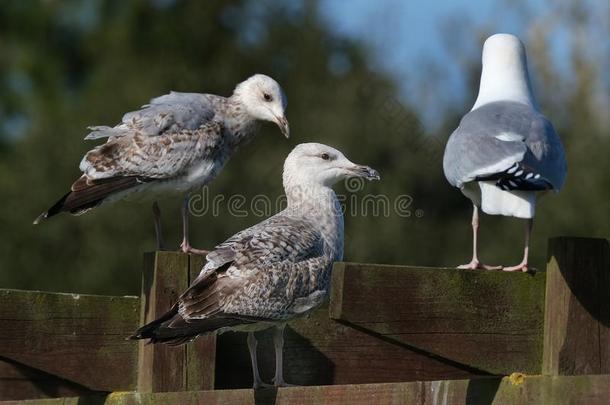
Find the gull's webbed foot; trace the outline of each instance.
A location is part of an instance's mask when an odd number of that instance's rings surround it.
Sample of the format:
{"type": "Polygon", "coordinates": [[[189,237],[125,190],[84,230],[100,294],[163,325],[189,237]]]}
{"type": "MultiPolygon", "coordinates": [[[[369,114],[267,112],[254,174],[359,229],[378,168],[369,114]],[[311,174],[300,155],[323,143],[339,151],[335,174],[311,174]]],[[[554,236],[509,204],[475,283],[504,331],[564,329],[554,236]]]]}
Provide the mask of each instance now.
{"type": "Polygon", "coordinates": [[[181,244],[180,249],[183,253],[190,254],[202,255],[203,256],[207,255],[210,252],[207,250],[197,249],[192,247],[188,242],[189,241],[183,241],[181,244]]]}
{"type": "Polygon", "coordinates": [[[529,270],[528,264],[527,262],[523,262],[517,265],[508,267],[503,267],[502,270],[508,272],[517,272],[519,271],[524,272],[528,272],[529,270]]]}
{"type": "Polygon", "coordinates": [[[478,260],[472,260],[470,263],[458,266],[456,267],[459,269],[472,269],[491,270],[501,270],[503,266],[493,266],[480,263],[478,260]]]}

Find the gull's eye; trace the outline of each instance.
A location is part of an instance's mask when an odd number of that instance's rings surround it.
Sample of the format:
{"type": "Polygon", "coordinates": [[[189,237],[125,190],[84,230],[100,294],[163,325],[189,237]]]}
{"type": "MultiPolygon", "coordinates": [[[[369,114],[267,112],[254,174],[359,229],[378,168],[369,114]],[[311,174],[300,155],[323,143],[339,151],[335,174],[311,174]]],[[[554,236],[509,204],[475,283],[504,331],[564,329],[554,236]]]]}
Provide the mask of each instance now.
{"type": "Polygon", "coordinates": [[[330,158],[329,154],[325,153],[321,154],[320,157],[324,160],[330,160],[330,158]]]}
{"type": "Polygon", "coordinates": [[[270,94],[266,93],[264,93],[263,96],[264,100],[268,102],[270,102],[274,99],[273,98],[270,94]]]}

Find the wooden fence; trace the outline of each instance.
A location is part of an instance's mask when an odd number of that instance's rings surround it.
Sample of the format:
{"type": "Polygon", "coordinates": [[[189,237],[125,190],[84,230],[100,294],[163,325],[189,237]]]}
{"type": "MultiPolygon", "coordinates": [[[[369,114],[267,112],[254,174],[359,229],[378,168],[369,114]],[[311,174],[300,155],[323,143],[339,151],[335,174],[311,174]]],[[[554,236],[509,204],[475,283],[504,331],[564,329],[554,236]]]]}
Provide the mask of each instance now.
{"type": "MultiPolygon", "coordinates": [[[[64,397],[103,398],[109,403],[151,403],[171,399],[181,403],[322,403],[331,399],[338,403],[400,403],[407,398],[420,398],[417,403],[427,404],[446,397],[450,403],[472,403],[473,397],[498,401],[513,396],[517,404],[536,399],[580,400],[588,394],[588,403],[610,403],[610,280],[610,252],[608,239],[562,238],[550,239],[547,270],[529,274],[348,263],[337,263],[333,271],[331,302],[308,317],[294,321],[286,328],[285,373],[287,381],[309,387],[257,391],[237,389],[251,387],[251,369],[244,334],[229,333],[203,337],[184,347],[171,347],[124,340],[140,325],[165,311],[200,270],[203,258],[168,252],[145,254],[141,297],[116,297],[9,290],[0,290],[0,400],[64,397]],[[543,376],[502,378],[515,372],[543,376]],[[108,394],[117,391],[138,391],[138,394],[108,394]]],[[[262,378],[269,380],[273,374],[274,359],[270,333],[261,332],[259,350],[262,378]]],[[[51,403],[73,403],[66,398],[51,403]]]]}

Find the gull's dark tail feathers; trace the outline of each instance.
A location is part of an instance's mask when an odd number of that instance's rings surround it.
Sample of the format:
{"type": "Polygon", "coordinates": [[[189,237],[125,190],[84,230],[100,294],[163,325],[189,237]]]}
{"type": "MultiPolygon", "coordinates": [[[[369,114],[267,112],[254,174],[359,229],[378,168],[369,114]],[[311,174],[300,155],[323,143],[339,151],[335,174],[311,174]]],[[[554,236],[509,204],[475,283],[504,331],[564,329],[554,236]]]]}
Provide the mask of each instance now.
{"type": "Polygon", "coordinates": [[[134,340],[145,339],[149,339],[149,343],[165,343],[178,345],[179,344],[185,343],[196,336],[187,336],[178,330],[170,331],[168,325],[175,317],[179,317],[178,310],[178,304],[175,304],[168,312],[159,318],[139,328],[129,339],[134,340]]]}
{"type": "Polygon", "coordinates": [[[106,179],[92,180],[83,175],[73,184],[70,191],[61,198],[50,208],[35,219],[34,224],[37,224],[62,212],[68,212],[74,215],[80,215],[98,206],[109,196],[115,193],[129,189],[142,183],[150,180],[135,176],[118,177],[114,177],[106,179]]]}
{"type": "Polygon", "coordinates": [[[129,339],[134,340],[145,339],[149,339],[149,343],[164,343],[170,345],[179,345],[191,341],[200,335],[212,332],[221,328],[233,326],[248,322],[239,319],[223,317],[216,317],[205,319],[194,319],[187,322],[178,312],[178,304],[175,304],[168,312],[159,318],[139,328],[129,339]]]}

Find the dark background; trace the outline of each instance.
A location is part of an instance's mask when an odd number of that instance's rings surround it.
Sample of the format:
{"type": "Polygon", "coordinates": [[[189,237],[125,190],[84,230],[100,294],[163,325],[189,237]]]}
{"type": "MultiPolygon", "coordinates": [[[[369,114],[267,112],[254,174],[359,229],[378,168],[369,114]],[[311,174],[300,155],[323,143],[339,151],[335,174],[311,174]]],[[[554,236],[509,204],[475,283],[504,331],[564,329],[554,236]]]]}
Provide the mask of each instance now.
{"type": "MultiPolygon", "coordinates": [[[[353,161],[377,168],[383,178],[355,194],[360,203],[367,193],[385,195],[392,202],[400,195],[410,196],[409,216],[347,215],[345,260],[450,267],[471,259],[470,204],[457,189],[451,188],[442,175],[443,144],[476,97],[480,67],[480,46],[486,37],[500,29],[492,24],[460,24],[450,17],[437,23],[449,55],[453,55],[464,90],[462,101],[426,102],[448,91],[442,79],[450,73],[448,64],[428,61],[404,68],[420,74],[402,78],[381,67],[385,55],[367,41],[367,36],[341,35],[321,13],[318,1],[279,2],[215,1],[132,1],[10,1],[0,7],[0,287],[113,294],[138,294],[142,252],[154,249],[152,217],[149,204],[119,203],[79,217],[63,215],[35,227],[31,221],[60,197],[79,174],[78,164],[83,154],[98,142],[84,141],[87,125],[115,125],[125,113],[170,90],[230,94],[236,83],[257,72],[269,74],[282,84],[289,98],[288,116],[293,137],[287,142],[273,125],[265,125],[257,138],[238,152],[210,188],[210,197],[240,193],[249,198],[259,194],[274,198],[282,194],[281,171],[284,158],[297,142],[318,141],[337,147],[353,161]],[[404,79],[413,84],[405,92],[404,79]]],[[[560,41],[550,41],[551,25],[537,24],[531,15],[523,33],[538,100],[544,113],[554,122],[566,148],[569,170],[566,186],[560,194],[544,197],[538,206],[532,246],[532,264],[544,268],[547,237],[560,235],[608,237],[610,205],[608,106],[608,47],[589,47],[590,41],[608,42],[610,23],[590,2],[573,1],[545,2],[542,15],[551,15],[564,33],[560,41]],[[601,18],[605,35],[592,36],[589,28],[601,18]],[[563,64],[556,64],[552,45],[560,42],[563,64]]],[[[515,264],[522,258],[523,224],[517,219],[482,216],[480,258],[493,264],[515,264]]],[[[261,220],[260,215],[230,216],[226,203],[217,217],[209,214],[192,219],[192,241],[195,247],[212,247],[239,230],[261,220]]],[[[179,197],[161,202],[167,240],[177,247],[180,239],[179,197]]],[[[338,185],[337,192],[345,193],[345,185],[338,185]]],[[[366,29],[383,29],[383,23],[366,29]]]]}

